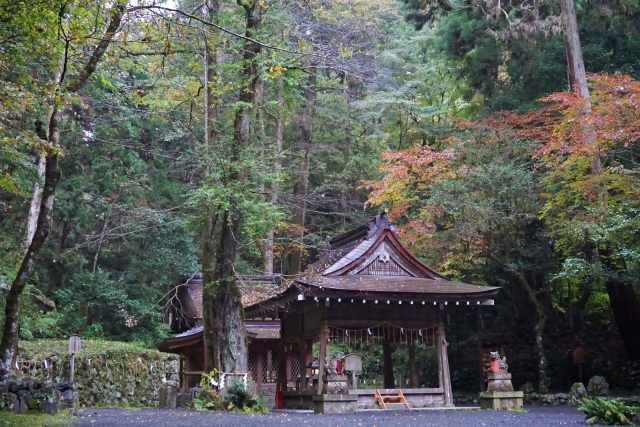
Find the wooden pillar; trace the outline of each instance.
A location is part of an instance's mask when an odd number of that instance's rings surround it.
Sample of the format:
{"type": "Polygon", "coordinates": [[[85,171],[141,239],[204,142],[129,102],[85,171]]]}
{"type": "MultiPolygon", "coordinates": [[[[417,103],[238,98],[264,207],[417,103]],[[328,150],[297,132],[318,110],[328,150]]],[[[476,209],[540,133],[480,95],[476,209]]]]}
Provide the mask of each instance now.
{"type": "Polygon", "coordinates": [[[444,406],[448,407],[453,406],[452,390],[451,383],[447,350],[448,344],[445,339],[444,327],[441,323],[438,327],[438,350],[439,372],[439,384],[443,391],[443,396],[444,406]]]}
{"type": "MultiPolygon", "coordinates": [[[[313,341],[311,340],[307,340],[306,342],[307,348],[306,352],[307,356],[305,366],[305,372],[310,374],[310,372],[306,368],[313,360],[313,341]]],[[[309,381],[307,385],[307,388],[311,388],[313,385],[313,380],[311,375],[309,375],[309,381]]]]}
{"type": "Polygon", "coordinates": [[[320,395],[323,393],[324,379],[324,373],[325,357],[327,353],[328,347],[328,338],[329,334],[328,329],[325,325],[320,336],[320,351],[318,360],[319,364],[318,377],[318,385],[317,394],[320,395]]]}
{"type": "Polygon", "coordinates": [[[412,342],[408,347],[409,379],[409,388],[419,388],[419,381],[416,366],[416,351],[415,346],[412,342]]]}
{"type": "Polygon", "coordinates": [[[383,387],[387,389],[391,389],[395,387],[394,383],[393,366],[391,344],[388,337],[385,335],[383,342],[383,387]]]}
{"type": "Polygon", "coordinates": [[[256,377],[258,377],[254,379],[256,384],[257,391],[260,391],[262,388],[264,376],[263,369],[263,352],[260,350],[255,353],[256,363],[256,377]]]}
{"type": "Polygon", "coordinates": [[[180,389],[182,389],[186,387],[185,380],[185,374],[184,376],[185,368],[185,361],[184,354],[180,352],[179,359],[179,375],[180,389]]]}
{"type": "Polygon", "coordinates": [[[300,339],[298,344],[300,367],[300,376],[299,387],[300,391],[306,390],[307,386],[306,374],[307,372],[306,368],[307,364],[306,359],[307,361],[307,347],[305,339],[300,339]]]}
{"type": "Polygon", "coordinates": [[[277,359],[278,363],[277,376],[277,383],[276,388],[277,390],[286,391],[287,389],[287,380],[290,376],[289,374],[290,368],[289,356],[286,351],[285,344],[281,341],[279,341],[278,346],[278,354],[277,359]]]}
{"type": "MultiPolygon", "coordinates": [[[[286,370],[285,379],[285,383],[286,383],[290,380],[292,380],[292,373],[291,368],[292,352],[286,352],[286,364],[285,368],[286,370]]],[[[286,389],[287,388],[283,389],[286,390],[286,389]]]]}
{"type": "Polygon", "coordinates": [[[478,371],[479,391],[481,392],[485,391],[484,376],[484,363],[483,359],[482,338],[482,332],[483,328],[482,321],[482,317],[480,307],[476,307],[476,323],[477,343],[478,365],[478,371]]]}

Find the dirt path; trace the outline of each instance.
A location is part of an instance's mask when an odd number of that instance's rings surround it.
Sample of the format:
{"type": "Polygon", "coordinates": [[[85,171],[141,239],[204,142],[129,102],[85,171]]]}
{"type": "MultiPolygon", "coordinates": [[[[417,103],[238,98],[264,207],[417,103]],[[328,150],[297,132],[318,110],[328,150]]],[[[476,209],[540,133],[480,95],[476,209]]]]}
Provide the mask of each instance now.
{"type": "Polygon", "coordinates": [[[123,426],[140,427],[198,427],[202,426],[213,427],[296,427],[300,426],[319,427],[389,427],[393,426],[408,427],[420,426],[425,427],[489,427],[498,426],[511,427],[520,426],[537,427],[560,426],[584,426],[584,414],[574,408],[562,407],[531,407],[522,413],[491,411],[453,412],[403,411],[398,412],[386,411],[360,413],[356,415],[318,415],[311,413],[279,412],[264,416],[185,410],[144,409],[136,410],[104,409],[89,409],[81,413],[76,427],[119,427],[123,426]]]}

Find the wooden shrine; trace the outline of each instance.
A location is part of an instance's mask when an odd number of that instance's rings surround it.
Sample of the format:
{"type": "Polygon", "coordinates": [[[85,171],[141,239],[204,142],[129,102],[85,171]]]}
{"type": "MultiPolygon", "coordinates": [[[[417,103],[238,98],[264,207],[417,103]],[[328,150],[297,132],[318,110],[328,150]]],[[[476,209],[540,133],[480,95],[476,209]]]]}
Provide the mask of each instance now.
{"type": "Polygon", "coordinates": [[[392,402],[392,396],[409,407],[452,407],[453,403],[447,348],[443,324],[444,315],[450,310],[465,309],[473,306],[492,305],[499,288],[472,285],[449,280],[413,256],[400,242],[392,225],[382,213],[365,224],[329,240],[318,261],[283,291],[267,299],[245,307],[247,322],[263,319],[280,319],[281,324],[278,357],[277,388],[283,393],[284,408],[314,408],[319,412],[331,412],[326,408],[318,410],[317,403],[337,401],[342,405],[347,398],[335,399],[326,390],[329,344],[333,342],[357,340],[377,343],[383,348],[384,382],[382,390],[353,389],[338,392],[356,397],[358,407],[381,407],[377,402],[392,402]],[[438,386],[433,388],[420,388],[413,379],[410,389],[394,384],[392,350],[393,343],[409,346],[410,363],[415,366],[415,352],[410,349],[419,343],[437,348],[438,368],[438,386]],[[311,355],[313,343],[319,344],[320,356],[316,370],[311,355]],[[290,368],[292,360],[297,360],[300,373],[297,381],[290,368]]]}
{"type": "MultiPolygon", "coordinates": [[[[202,315],[202,280],[200,276],[194,276],[174,288],[165,305],[165,321],[179,334],[165,339],[156,345],[159,350],[180,355],[180,391],[184,392],[199,387],[201,377],[204,372],[204,353],[202,315]]],[[[273,320],[268,321],[246,321],[249,360],[248,365],[248,378],[255,387],[256,391],[265,391],[272,396],[276,391],[278,345],[280,333],[280,322],[273,320]]],[[[275,294],[278,288],[278,279],[274,276],[241,276],[238,281],[243,294],[243,304],[247,305],[275,294]]]]}

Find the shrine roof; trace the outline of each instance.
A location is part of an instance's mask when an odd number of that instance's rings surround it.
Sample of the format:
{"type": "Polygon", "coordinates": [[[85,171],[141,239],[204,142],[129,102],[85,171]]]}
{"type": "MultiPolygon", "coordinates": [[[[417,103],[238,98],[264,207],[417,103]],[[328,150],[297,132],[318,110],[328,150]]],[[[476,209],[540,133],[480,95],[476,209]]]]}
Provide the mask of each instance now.
{"type": "MultiPolygon", "coordinates": [[[[171,337],[166,338],[155,346],[160,350],[167,352],[176,352],[180,349],[197,345],[201,345],[203,332],[203,326],[201,325],[190,329],[184,332],[171,337]]],[[[280,336],[280,322],[252,322],[250,321],[246,323],[246,329],[247,337],[253,340],[277,340],[280,336]]]]}
{"type": "MultiPolygon", "coordinates": [[[[248,306],[260,301],[265,300],[277,294],[279,290],[277,276],[238,276],[237,283],[242,295],[241,301],[244,306],[248,306]]],[[[202,301],[202,277],[197,275],[188,279],[184,284],[178,287],[179,297],[186,316],[190,319],[198,320],[203,318],[202,310],[203,308],[202,301]]]]}
{"type": "Polygon", "coordinates": [[[188,337],[203,332],[203,326],[201,325],[190,329],[182,333],[178,334],[171,338],[177,338],[188,337]]]}
{"type": "Polygon", "coordinates": [[[254,323],[250,322],[246,322],[247,334],[253,334],[252,339],[261,340],[266,340],[279,339],[280,335],[280,331],[281,327],[279,322],[269,323],[254,323]]]}
{"type": "Polygon", "coordinates": [[[353,229],[334,237],[328,239],[318,261],[307,268],[301,277],[310,278],[317,275],[329,275],[342,274],[341,270],[357,261],[382,244],[384,240],[398,250],[398,257],[405,259],[409,263],[415,265],[418,270],[417,275],[432,278],[445,278],[437,272],[423,263],[406,249],[400,242],[395,230],[395,225],[389,221],[385,214],[381,213],[365,223],[353,229]]]}
{"type": "Polygon", "coordinates": [[[445,296],[462,296],[474,298],[490,297],[496,295],[500,288],[473,285],[444,279],[432,279],[413,277],[345,275],[341,276],[317,276],[310,279],[298,279],[299,283],[323,290],[355,291],[368,293],[373,292],[404,294],[428,294],[439,299],[445,296]]]}
{"type": "Polygon", "coordinates": [[[272,309],[281,309],[288,304],[294,304],[298,300],[304,300],[306,296],[328,298],[361,295],[377,296],[399,300],[415,298],[425,301],[474,301],[478,303],[497,294],[500,288],[474,285],[450,280],[425,264],[403,246],[395,232],[395,228],[383,213],[371,220],[349,231],[328,240],[318,262],[312,265],[286,289],[270,298],[245,307],[245,314],[251,317],[272,309]]]}

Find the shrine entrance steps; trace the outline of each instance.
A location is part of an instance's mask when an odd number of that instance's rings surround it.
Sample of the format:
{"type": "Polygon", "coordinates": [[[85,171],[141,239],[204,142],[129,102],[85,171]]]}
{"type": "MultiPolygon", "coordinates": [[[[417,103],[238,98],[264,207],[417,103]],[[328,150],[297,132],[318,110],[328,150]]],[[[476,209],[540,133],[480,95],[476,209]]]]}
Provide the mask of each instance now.
{"type": "Polygon", "coordinates": [[[402,409],[402,410],[410,408],[401,390],[399,389],[393,390],[394,393],[391,393],[391,390],[387,389],[382,392],[378,389],[376,389],[375,394],[375,400],[378,405],[381,409],[392,409],[397,410],[402,409]]]}

